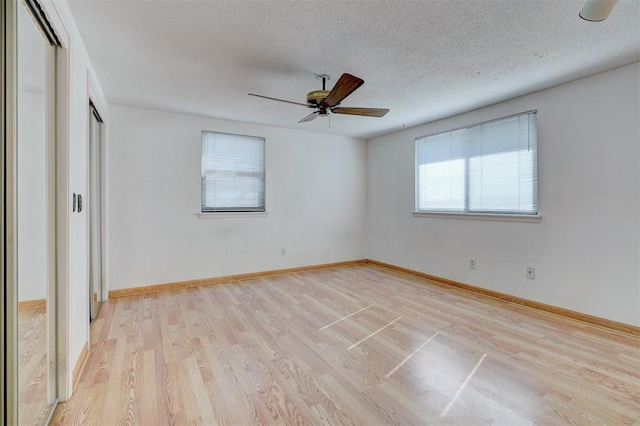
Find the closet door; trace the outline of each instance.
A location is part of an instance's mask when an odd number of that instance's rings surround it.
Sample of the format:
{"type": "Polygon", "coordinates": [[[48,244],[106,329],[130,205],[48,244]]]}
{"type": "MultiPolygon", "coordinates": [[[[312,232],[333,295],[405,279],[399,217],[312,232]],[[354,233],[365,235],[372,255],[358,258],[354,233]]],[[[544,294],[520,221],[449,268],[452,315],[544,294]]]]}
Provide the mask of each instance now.
{"type": "Polygon", "coordinates": [[[13,10],[14,50],[11,55],[15,72],[12,88],[12,139],[6,142],[10,145],[7,161],[9,172],[7,182],[8,208],[12,213],[5,224],[11,233],[7,253],[8,273],[7,285],[11,287],[7,300],[11,305],[13,328],[6,334],[12,334],[9,365],[15,375],[9,388],[14,397],[9,424],[35,425],[46,423],[56,404],[55,297],[55,246],[56,242],[55,225],[55,183],[56,169],[55,148],[55,36],[44,20],[42,9],[35,0],[12,0],[9,7],[13,10]]]}
{"type": "Polygon", "coordinates": [[[102,222],[102,172],[101,165],[102,139],[102,119],[92,103],[89,105],[89,157],[88,166],[89,184],[88,203],[89,227],[89,266],[90,322],[94,321],[102,301],[102,222]]]}

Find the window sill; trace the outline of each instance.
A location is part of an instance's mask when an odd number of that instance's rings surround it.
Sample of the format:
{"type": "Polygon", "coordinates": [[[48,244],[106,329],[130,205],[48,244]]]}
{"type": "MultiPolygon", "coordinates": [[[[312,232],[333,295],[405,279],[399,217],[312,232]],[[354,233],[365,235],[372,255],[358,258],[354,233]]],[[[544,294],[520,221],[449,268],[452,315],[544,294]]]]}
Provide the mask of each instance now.
{"type": "Polygon", "coordinates": [[[413,212],[413,217],[441,218],[448,219],[473,220],[509,222],[539,223],[542,219],[542,215],[523,215],[501,214],[475,213],[449,213],[441,212],[437,213],[419,212],[413,212]]]}
{"type": "Polygon", "coordinates": [[[201,219],[218,219],[239,218],[262,217],[266,217],[268,212],[263,212],[205,212],[207,213],[200,212],[195,214],[201,219]]]}

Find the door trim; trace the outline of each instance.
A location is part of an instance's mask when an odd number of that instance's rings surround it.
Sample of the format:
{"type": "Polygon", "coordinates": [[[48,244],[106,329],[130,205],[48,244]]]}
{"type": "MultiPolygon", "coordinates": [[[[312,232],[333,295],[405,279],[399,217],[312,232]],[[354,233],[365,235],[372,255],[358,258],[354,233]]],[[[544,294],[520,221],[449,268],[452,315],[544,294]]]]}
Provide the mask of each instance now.
{"type": "Polygon", "coordinates": [[[56,230],[57,236],[56,240],[57,292],[56,298],[57,304],[57,331],[56,336],[58,368],[57,369],[58,399],[65,402],[72,394],[71,383],[69,352],[69,233],[70,192],[69,187],[69,96],[69,82],[70,56],[68,50],[64,48],[58,48],[56,58],[56,102],[57,106],[56,125],[56,230]]]}
{"type": "Polygon", "coordinates": [[[102,273],[102,301],[108,300],[109,294],[109,272],[108,264],[109,260],[108,251],[108,229],[109,225],[107,213],[108,211],[108,194],[109,186],[107,176],[108,153],[107,146],[107,126],[106,122],[107,116],[107,111],[106,106],[99,100],[103,99],[96,83],[94,75],[87,69],[87,89],[89,101],[93,106],[99,117],[99,119],[102,124],[100,137],[101,141],[100,154],[100,162],[101,198],[100,202],[101,206],[101,251],[102,273]]]}
{"type": "MultiPolygon", "coordinates": [[[[96,105],[91,97],[91,90],[88,90],[89,98],[87,124],[87,204],[89,209],[87,216],[87,240],[88,266],[87,270],[88,274],[89,294],[89,319],[91,324],[93,320],[92,316],[93,306],[93,292],[92,283],[95,277],[94,268],[94,241],[96,232],[99,240],[99,256],[97,260],[100,264],[98,278],[100,285],[99,303],[95,313],[99,311],[101,303],[104,299],[104,240],[105,236],[104,229],[104,179],[103,144],[104,122],[101,114],[96,105]],[[94,229],[94,217],[96,211],[93,205],[94,196],[92,192],[94,189],[94,179],[98,180],[98,187],[99,205],[97,229],[94,229]],[[93,117],[100,124],[99,129],[97,152],[95,152],[93,137],[93,117]],[[95,175],[94,166],[94,156],[97,155],[98,171],[98,176],[95,175]]],[[[90,347],[90,326],[89,328],[87,340],[90,347]]]]}
{"type": "Polygon", "coordinates": [[[7,398],[8,390],[8,383],[5,374],[7,363],[6,354],[8,349],[6,327],[7,300],[6,293],[5,257],[6,251],[5,216],[6,203],[5,198],[5,184],[6,162],[5,152],[6,142],[5,123],[7,119],[7,100],[6,96],[8,84],[7,73],[7,41],[12,30],[8,17],[10,8],[7,8],[7,2],[0,2],[0,16],[2,32],[0,39],[0,131],[2,142],[0,146],[0,202],[1,206],[0,211],[0,275],[1,279],[0,298],[0,306],[2,310],[0,317],[0,328],[3,332],[0,341],[0,424],[8,424],[7,398]]]}
{"type": "Polygon", "coordinates": [[[15,144],[16,119],[15,115],[16,107],[16,38],[17,4],[14,0],[5,2],[4,26],[5,30],[4,61],[4,86],[5,90],[4,97],[4,196],[3,200],[4,204],[4,278],[5,346],[5,398],[6,404],[4,413],[7,424],[16,424],[18,412],[17,399],[17,351],[17,289],[15,277],[17,249],[15,239],[17,230],[16,221],[16,192],[15,167],[17,163],[15,144]]]}

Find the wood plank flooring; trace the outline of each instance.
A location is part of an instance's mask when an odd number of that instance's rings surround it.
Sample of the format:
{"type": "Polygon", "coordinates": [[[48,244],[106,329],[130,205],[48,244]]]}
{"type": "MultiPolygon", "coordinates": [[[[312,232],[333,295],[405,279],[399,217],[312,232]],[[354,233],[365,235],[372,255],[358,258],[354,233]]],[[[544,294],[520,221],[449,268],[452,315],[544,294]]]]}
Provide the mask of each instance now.
{"type": "Polygon", "coordinates": [[[18,420],[21,425],[34,425],[43,424],[49,413],[51,406],[47,400],[47,367],[46,304],[42,302],[32,304],[24,304],[18,312],[18,420]]]}
{"type": "Polygon", "coordinates": [[[132,424],[151,425],[223,424],[227,425],[294,424],[309,425],[474,424],[640,424],[640,339],[455,289],[447,289],[424,280],[370,266],[354,266],[299,273],[105,301],[93,325],[89,359],[71,400],[58,406],[51,424],[88,425],[132,424]]]}

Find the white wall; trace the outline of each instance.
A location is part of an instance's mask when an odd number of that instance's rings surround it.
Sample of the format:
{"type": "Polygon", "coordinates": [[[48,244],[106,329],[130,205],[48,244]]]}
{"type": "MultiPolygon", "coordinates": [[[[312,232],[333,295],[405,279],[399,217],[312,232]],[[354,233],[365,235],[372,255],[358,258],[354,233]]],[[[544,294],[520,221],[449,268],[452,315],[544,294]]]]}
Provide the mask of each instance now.
{"type": "Polygon", "coordinates": [[[110,189],[108,217],[109,225],[110,290],[186,280],[358,259],[365,256],[366,158],[366,142],[360,139],[334,136],[129,107],[110,105],[108,182],[110,189]],[[202,129],[266,137],[266,215],[245,217],[231,216],[206,219],[199,218],[200,201],[201,133],[202,129]],[[281,257],[280,248],[285,248],[287,254],[281,257]]]}
{"type": "Polygon", "coordinates": [[[18,301],[42,300],[46,298],[47,282],[46,265],[46,245],[47,241],[46,228],[46,171],[45,164],[46,156],[45,133],[45,95],[41,93],[19,90],[17,99],[18,105],[18,130],[17,134],[18,148],[18,178],[17,182],[18,210],[18,301]]]}
{"type": "Polygon", "coordinates": [[[629,324],[640,325],[640,271],[638,263],[640,246],[640,209],[639,205],[640,169],[640,63],[628,66],[460,115],[369,140],[368,223],[368,257],[374,259],[485,288],[629,324]],[[519,223],[413,217],[414,203],[414,138],[532,109],[538,109],[539,179],[539,211],[543,216],[542,223],[519,223]],[[536,280],[525,279],[526,266],[536,267],[536,280]],[[467,268],[469,258],[476,258],[477,270],[467,268]]]}

